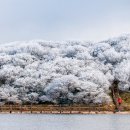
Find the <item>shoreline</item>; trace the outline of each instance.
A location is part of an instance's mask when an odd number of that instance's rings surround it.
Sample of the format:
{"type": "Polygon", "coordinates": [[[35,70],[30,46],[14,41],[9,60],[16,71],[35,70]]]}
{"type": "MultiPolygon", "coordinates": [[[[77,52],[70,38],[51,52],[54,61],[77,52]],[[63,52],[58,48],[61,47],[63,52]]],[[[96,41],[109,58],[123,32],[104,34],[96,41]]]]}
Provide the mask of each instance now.
{"type": "Polygon", "coordinates": [[[62,115],[63,114],[72,115],[76,114],[91,115],[106,114],[120,114],[121,115],[130,114],[130,111],[122,111],[118,112],[106,111],[99,111],[101,112],[95,111],[91,111],[93,112],[86,111],[82,112],[76,111],[70,113],[69,111],[59,112],[58,111],[52,112],[42,112],[42,113],[38,111],[29,112],[31,111],[22,112],[22,113],[18,111],[19,112],[13,112],[15,111],[10,112],[6,111],[4,112],[0,112],[0,114],[58,114],[62,115]]]}
{"type": "Polygon", "coordinates": [[[116,112],[115,110],[115,106],[113,104],[109,105],[102,105],[98,106],[94,105],[92,106],[88,105],[90,106],[84,105],[49,105],[45,104],[37,105],[31,104],[29,105],[0,105],[0,114],[10,114],[8,113],[13,114],[130,114],[130,109],[128,105],[127,107],[124,105],[122,106],[120,110],[120,112],[116,112]]]}

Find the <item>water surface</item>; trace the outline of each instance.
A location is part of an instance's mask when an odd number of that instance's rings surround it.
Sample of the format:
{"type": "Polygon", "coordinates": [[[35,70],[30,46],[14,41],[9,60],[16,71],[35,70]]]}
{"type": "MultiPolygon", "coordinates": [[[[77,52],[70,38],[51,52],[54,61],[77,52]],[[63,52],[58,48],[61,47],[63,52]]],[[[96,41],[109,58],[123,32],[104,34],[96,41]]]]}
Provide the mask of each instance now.
{"type": "Polygon", "coordinates": [[[0,130],[130,130],[130,115],[89,115],[60,115],[38,114],[0,114],[0,130]]]}

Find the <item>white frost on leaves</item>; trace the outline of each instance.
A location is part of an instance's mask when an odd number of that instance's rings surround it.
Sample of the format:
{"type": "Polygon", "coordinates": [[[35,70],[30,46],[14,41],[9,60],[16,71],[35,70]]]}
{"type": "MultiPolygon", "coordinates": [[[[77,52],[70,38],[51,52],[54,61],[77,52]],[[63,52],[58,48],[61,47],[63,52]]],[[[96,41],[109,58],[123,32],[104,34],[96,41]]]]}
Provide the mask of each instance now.
{"type": "Polygon", "coordinates": [[[83,103],[87,104],[92,103],[107,103],[111,101],[109,94],[109,88],[114,80],[117,79],[120,81],[119,87],[121,90],[128,91],[130,90],[130,36],[127,35],[116,38],[111,39],[97,43],[87,42],[74,41],[60,42],[44,41],[40,40],[38,41],[22,42],[16,42],[5,44],[0,44],[0,103],[6,103],[10,102],[17,103],[28,103],[26,102],[35,103],[42,103],[46,102],[57,103],[83,103]]]}

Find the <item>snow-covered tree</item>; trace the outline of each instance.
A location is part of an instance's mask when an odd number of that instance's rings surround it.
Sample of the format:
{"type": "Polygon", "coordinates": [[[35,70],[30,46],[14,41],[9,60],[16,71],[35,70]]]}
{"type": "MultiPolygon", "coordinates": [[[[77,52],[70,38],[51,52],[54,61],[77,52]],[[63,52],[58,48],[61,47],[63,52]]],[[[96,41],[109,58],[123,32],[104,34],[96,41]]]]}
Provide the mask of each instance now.
{"type": "Polygon", "coordinates": [[[117,79],[120,81],[119,87],[121,90],[130,91],[130,36],[125,35],[117,38],[108,39],[108,40],[96,43],[90,42],[71,41],[61,42],[46,41],[38,40],[40,41],[20,42],[16,42],[5,44],[0,44],[0,103],[43,103],[47,102],[54,103],[83,103],[87,104],[92,103],[107,103],[111,101],[109,94],[109,88],[114,80],[117,79]]]}

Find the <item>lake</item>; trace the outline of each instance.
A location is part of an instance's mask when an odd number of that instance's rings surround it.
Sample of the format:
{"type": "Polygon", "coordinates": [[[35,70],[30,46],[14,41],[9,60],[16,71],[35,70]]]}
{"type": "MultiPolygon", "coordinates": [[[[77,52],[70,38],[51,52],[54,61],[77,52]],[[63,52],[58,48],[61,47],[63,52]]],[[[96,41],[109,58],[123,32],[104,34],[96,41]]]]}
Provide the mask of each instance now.
{"type": "Polygon", "coordinates": [[[77,114],[72,115],[62,114],[64,115],[56,114],[0,114],[0,130],[130,130],[130,115],[117,115],[119,114],[103,115],[98,114],[96,115],[84,115],[80,114],[76,115],[77,114]]]}

